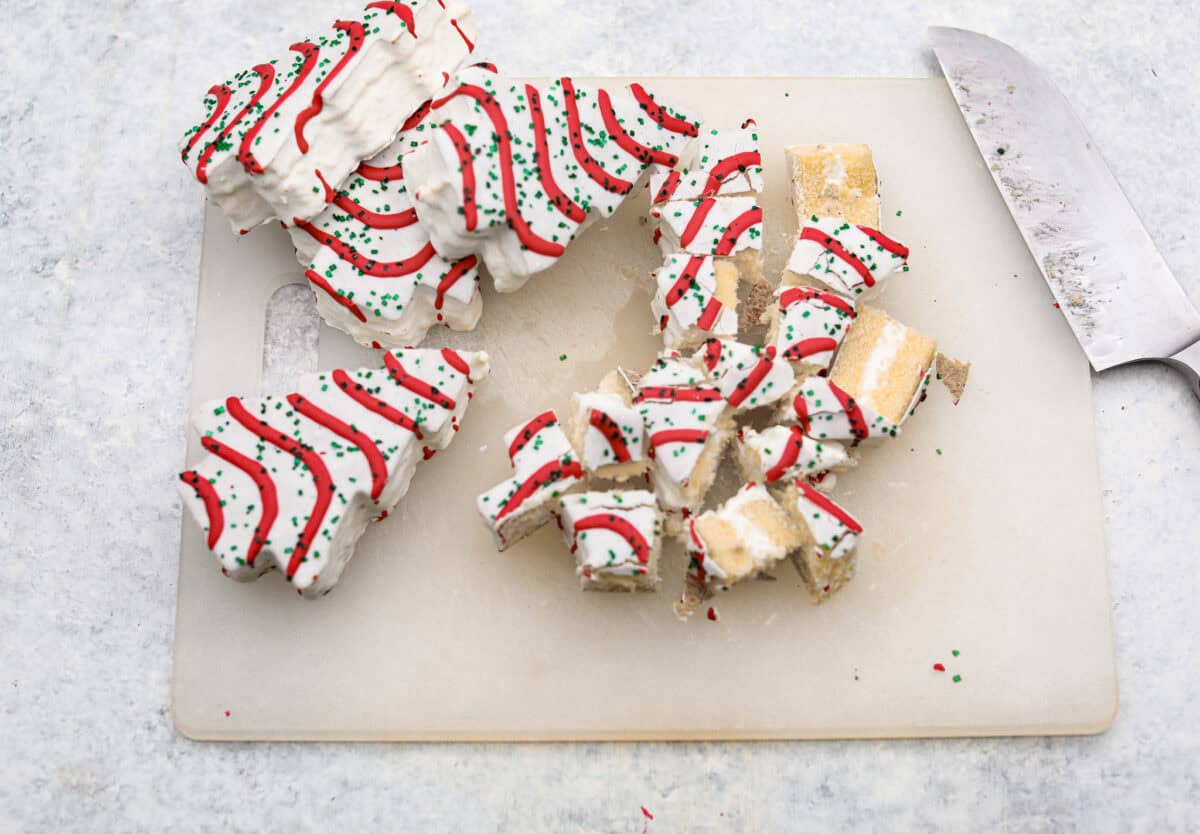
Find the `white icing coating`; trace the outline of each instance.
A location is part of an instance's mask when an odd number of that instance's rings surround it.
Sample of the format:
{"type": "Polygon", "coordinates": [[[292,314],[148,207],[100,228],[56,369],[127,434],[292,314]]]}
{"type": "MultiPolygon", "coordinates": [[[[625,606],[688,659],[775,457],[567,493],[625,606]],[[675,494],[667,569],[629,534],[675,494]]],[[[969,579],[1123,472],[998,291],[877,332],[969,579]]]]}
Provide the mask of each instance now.
{"type": "Polygon", "coordinates": [[[672,200],[691,200],[712,196],[728,196],[738,194],[759,193],[763,190],[762,167],[757,128],[752,119],[747,121],[742,129],[707,129],[701,131],[698,152],[686,161],[686,166],[678,170],[655,165],[651,172],[650,187],[653,204],[660,205],[672,200]]]}
{"type": "MultiPolygon", "coordinates": [[[[626,586],[650,586],[657,582],[657,563],[663,533],[662,516],[652,492],[638,491],[588,492],[564,496],[560,502],[564,541],[575,555],[578,573],[584,587],[606,587],[605,580],[621,577],[635,577],[641,580],[626,586]]],[[[606,586],[617,587],[627,584],[619,581],[606,586]]]]}
{"type": "Polygon", "coordinates": [[[784,480],[807,479],[815,478],[832,469],[852,465],[852,461],[842,445],[834,441],[812,439],[804,435],[798,426],[771,426],[760,432],[750,428],[743,429],[738,436],[743,464],[743,473],[748,479],[774,483],[784,480]]]}
{"type": "Polygon", "coordinates": [[[844,559],[857,547],[858,538],[863,529],[860,523],[842,507],[803,481],[796,481],[796,493],[788,493],[785,506],[797,521],[804,523],[823,557],[832,560],[844,559]]]}
{"type": "Polygon", "coordinates": [[[689,558],[688,573],[694,576],[702,583],[724,580],[728,578],[726,573],[717,562],[709,558],[708,547],[696,529],[694,518],[688,521],[688,530],[685,542],[686,551],[689,558]]]}
{"type": "Polygon", "coordinates": [[[482,67],[465,67],[435,100],[429,123],[433,129],[429,142],[416,148],[406,161],[406,171],[418,212],[439,252],[456,259],[478,251],[488,266],[500,292],[518,290],[530,276],[554,264],[572,240],[594,216],[611,216],[652,162],[673,164],[696,130],[694,123],[683,121],[663,107],[665,127],[649,114],[660,111],[638,84],[628,92],[614,93],[565,79],[537,86],[504,78],[482,67]]]}
{"type": "Polygon", "coordinates": [[[732,337],[737,334],[738,320],[736,312],[727,307],[715,296],[717,285],[713,260],[710,256],[668,255],[664,265],[654,273],[656,292],[651,304],[651,309],[667,347],[675,348],[695,340],[701,334],[732,337]]]}
{"type": "Polygon", "coordinates": [[[402,168],[403,155],[424,136],[424,125],[418,124],[400,134],[384,151],[359,166],[337,193],[330,193],[327,208],[311,221],[297,221],[288,228],[318,302],[320,312],[330,324],[347,332],[363,345],[387,347],[419,343],[437,322],[456,330],[473,330],[483,310],[478,288],[478,270],[473,255],[451,264],[437,253],[416,215],[405,185],[402,168]]]}
{"type": "Polygon", "coordinates": [[[905,413],[902,423],[914,414],[921,403],[926,399],[929,387],[936,373],[937,364],[935,360],[925,372],[905,413]]]}
{"type": "Polygon", "coordinates": [[[706,368],[718,384],[722,394],[730,405],[738,411],[750,410],[773,403],[784,397],[794,385],[795,375],[788,361],[778,358],[774,347],[750,346],[737,341],[725,339],[709,339],[695,356],[703,359],[706,368]]]}
{"type": "Polygon", "coordinates": [[[782,422],[800,426],[806,435],[816,439],[841,440],[864,440],[869,438],[897,436],[899,429],[867,404],[856,400],[826,377],[811,377],[804,380],[794,389],[792,399],[782,404],[778,417],[782,422]]]}
{"type": "Polygon", "coordinates": [[[864,226],[856,226],[841,218],[814,217],[801,229],[785,270],[798,276],[809,276],[844,294],[856,296],[878,283],[896,270],[907,268],[908,248],[877,231],[864,226]]]}
{"type": "Polygon", "coordinates": [[[694,255],[731,256],[744,250],[761,251],[763,233],[762,212],[752,197],[713,197],[689,201],[674,201],[652,208],[651,215],[659,219],[658,242],[664,254],[683,253],[694,255]]]}
{"type": "Polygon", "coordinates": [[[272,218],[312,218],[324,208],[324,183],[339,184],[363,158],[371,157],[392,139],[405,119],[442,84],[443,73],[455,72],[470,52],[474,31],[469,9],[457,3],[447,8],[442,0],[402,0],[393,4],[371,4],[353,20],[340,21],[321,36],[299,42],[280,55],[211,88],[204,99],[205,117],[181,139],[181,156],[237,231],[247,231],[272,218]]]}
{"type": "Polygon", "coordinates": [[[641,380],[635,404],[645,424],[648,443],[653,455],[653,482],[657,493],[667,509],[682,509],[690,503],[685,493],[705,453],[724,442],[720,420],[727,405],[719,390],[713,387],[703,370],[695,360],[668,352],[661,355],[652,368],[641,380]]]}
{"type": "Polygon", "coordinates": [[[589,472],[595,473],[603,468],[619,464],[645,460],[644,441],[645,427],[638,411],[626,405],[620,397],[614,394],[592,392],[574,395],[575,409],[582,419],[588,421],[581,455],[584,468],[589,472]]]}
{"type": "Polygon", "coordinates": [[[828,368],[855,315],[852,301],[839,295],[811,287],[785,287],[776,290],[778,321],[774,336],[774,346],[778,355],[790,361],[803,363],[818,369],[828,368]]]}
{"type": "Polygon", "coordinates": [[[584,473],[566,436],[562,430],[553,411],[547,411],[510,429],[503,437],[515,475],[476,497],[476,508],[484,523],[492,533],[498,550],[503,550],[543,526],[552,516],[558,498],[583,480],[584,473]]]}
{"type": "Polygon", "coordinates": [[[387,353],[385,368],[304,376],[296,394],[282,397],[234,398],[204,403],[192,418],[207,453],[181,479],[179,490],[187,509],[206,532],[224,574],[244,582],[276,568],[284,571],[297,591],[307,597],[317,597],[333,588],[368,522],[392,508],[406,492],[424,449],[441,450],[451,442],[475,384],[489,374],[487,354],[411,349],[387,353]]]}

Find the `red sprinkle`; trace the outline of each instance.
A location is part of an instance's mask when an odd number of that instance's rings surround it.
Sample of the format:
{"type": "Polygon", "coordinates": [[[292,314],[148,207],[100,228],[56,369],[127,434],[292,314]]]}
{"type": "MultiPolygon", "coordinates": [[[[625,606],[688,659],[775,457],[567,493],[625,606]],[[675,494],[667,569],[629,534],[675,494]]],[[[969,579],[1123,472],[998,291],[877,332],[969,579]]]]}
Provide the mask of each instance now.
{"type": "Polygon", "coordinates": [[[654,819],[653,815],[645,806],[641,806],[641,811],[646,819],[652,820],[654,819]]]}
{"type": "Polygon", "coordinates": [[[224,713],[225,717],[229,717],[231,716],[231,712],[227,710],[224,713]]]}
{"type": "Polygon", "coordinates": [[[936,663],[932,666],[934,670],[940,672],[945,672],[946,670],[944,664],[940,663],[936,663]]]}
{"type": "Polygon", "coordinates": [[[718,621],[718,615],[714,607],[709,607],[707,611],[707,618],[712,621],[718,621]]]}
{"type": "Polygon", "coordinates": [[[1055,309],[1061,309],[1059,303],[1055,302],[1053,305],[1055,309]]]}

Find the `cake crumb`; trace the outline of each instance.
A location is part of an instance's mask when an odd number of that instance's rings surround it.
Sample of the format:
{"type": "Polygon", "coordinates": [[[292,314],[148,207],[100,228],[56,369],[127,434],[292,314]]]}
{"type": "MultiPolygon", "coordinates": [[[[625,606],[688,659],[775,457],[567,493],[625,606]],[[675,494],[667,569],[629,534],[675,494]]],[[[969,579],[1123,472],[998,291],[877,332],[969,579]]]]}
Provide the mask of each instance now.
{"type": "Polygon", "coordinates": [[[965,390],[968,379],[971,363],[949,358],[940,351],[936,356],[938,378],[950,393],[956,403],[960,400],[965,390]]]}

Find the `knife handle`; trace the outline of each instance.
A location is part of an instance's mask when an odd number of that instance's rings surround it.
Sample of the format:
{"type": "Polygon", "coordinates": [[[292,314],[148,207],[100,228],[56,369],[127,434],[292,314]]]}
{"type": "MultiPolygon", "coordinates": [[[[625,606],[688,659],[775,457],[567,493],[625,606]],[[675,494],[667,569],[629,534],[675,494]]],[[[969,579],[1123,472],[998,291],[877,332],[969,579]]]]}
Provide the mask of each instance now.
{"type": "Polygon", "coordinates": [[[1200,341],[1171,356],[1162,360],[1184,374],[1196,395],[1200,398],[1200,341]]]}

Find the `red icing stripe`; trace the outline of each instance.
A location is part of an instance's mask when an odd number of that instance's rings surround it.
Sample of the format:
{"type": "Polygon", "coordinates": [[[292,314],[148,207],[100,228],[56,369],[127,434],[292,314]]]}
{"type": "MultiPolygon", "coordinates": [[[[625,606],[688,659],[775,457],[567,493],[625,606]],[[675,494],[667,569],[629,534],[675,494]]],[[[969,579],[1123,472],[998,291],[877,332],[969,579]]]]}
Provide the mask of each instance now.
{"type": "Polygon", "coordinates": [[[473,52],[475,48],[474,44],[464,32],[456,19],[451,19],[451,23],[462,39],[465,43],[468,49],[468,52],[473,52]]]}
{"type": "Polygon", "coordinates": [[[708,198],[694,203],[694,212],[680,238],[680,245],[685,248],[689,246],[701,230],[708,215],[716,204],[716,199],[708,198]]]}
{"type": "Polygon", "coordinates": [[[784,358],[790,361],[797,361],[816,354],[835,351],[838,344],[835,339],[828,337],[816,337],[799,341],[790,346],[783,354],[784,358]]]}
{"type": "Polygon", "coordinates": [[[249,174],[261,175],[265,170],[255,156],[253,150],[253,145],[262,129],[267,126],[275,113],[304,82],[316,65],[319,55],[319,49],[309,42],[299,42],[288,48],[299,53],[304,57],[303,65],[290,85],[258,118],[242,139],[238,153],[238,160],[249,174]]]}
{"type": "Polygon", "coordinates": [[[810,287],[788,288],[780,294],[779,303],[779,308],[785,310],[794,304],[811,300],[818,300],[827,305],[840,310],[852,318],[856,316],[854,308],[848,300],[837,294],[826,292],[810,287]]]}
{"type": "Polygon", "coordinates": [[[576,533],[589,530],[608,530],[622,537],[631,548],[640,563],[645,564],[649,563],[650,547],[645,538],[635,525],[623,518],[611,513],[597,513],[580,519],[574,523],[574,529],[576,533]]]}
{"type": "Polygon", "coordinates": [[[806,400],[802,392],[797,394],[793,401],[793,410],[800,428],[806,433],[811,432],[811,423],[806,400]]]}
{"type": "Polygon", "coordinates": [[[452,411],[456,406],[455,400],[421,378],[406,371],[399,359],[393,353],[389,352],[384,355],[384,361],[390,376],[397,384],[418,396],[442,408],[452,411]]]}
{"type": "Polygon", "coordinates": [[[396,181],[403,180],[403,176],[402,165],[398,164],[390,166],[373,166],[362,163],[356,171],[357,175],[362,177],[368,180],[380,182],[396,180],[396,181]]]}
{"type": "Polygon", "coordinates": [[[400,129],[401,133],[406,132],[413,129],[424,120],[431,110],[432,104],[432,100],[427,100],[411,114],[402,125],[400,129]]]}
{"type": "Polygon", "coordinates": [[[673,443],[704,443],[707,439],[709,432],[703,429],[667,429],[655,433],[650,436],[650,442],[653,447],[657,447],[673,443]]]}
{"type": "Polygon", "coordinates": [[[768,347],[747,377],[738,384],[728,398],[729,405],[736,407],[743,403],[758,387],[769,373],[774,364],[775,352],[774,347],[768,347]]]}
{"type": "Polygon", "coordinates": [[[795,484],[807,500],[816,505],[822,510],[832,515],[854,533],[861,534],[863,530],[862,525],[844,509],[836,504],[832,500],[801,480],[797,480],[795,484]]]}
{"type": "Polygon", "coordinates": [[[506,118],[500,105],[492,95],[482,88],[472,85],[464,85],[448,95],[434,102],[433,107],[437,109],[456,96],[464,95],[475,99],[493,122],[500,158],[502,182],[507,218],[518,238],[525,247],[536,254],[553,258],[560,257],[566,249],[560,244],[546,240],[534,233],[520,213],[520,206],[516,191],[515,177],[510,134],[506,118]]]}
{"type": "Polygon", "coordinates": [[[310,283],[322,290],[334,301],[347,309],[358,319],[363,322],[367,321],[365,315],[351,299],[335,290],[324,277],[309,268],[305,274],[310,283]]]}
{"type": "Polygon", "coordinates": [[[367,461],[372,480],[371,498],[377,501],[386,484],[387,478],[386,460],[376,444],[363,432],[320,408],[300,395],[294,393],[287,396],[289,403],[302,415],[357,447],[363,454],[367,461]]]}
{"type": "Polygon", "coordinates": [[[453,350],[445,348],[441,350],[442,357],[450,366],[467,378],[470,383],[470,367],[463,357],[453,350]]]}
{"type": "Polygon", "coordinates": [[[342,370],[335,370],[332,374],[333,381],[340,389],[364,408],[383,417],[405,429],[411,432],[419,439],[424,438],[417,424],[409,417],[378,397],[369,393],[361,383],[357,383],[342,370]]]}
{"type": "Polygon", "coordinates": [[[690,258],[680,275],[667,294],[666,301],[668,308],[672,307],[683,298],[697,276],[705,260],[705,256],[696,256],[690,258]]]}
{"type": "Polygon", "coordinates": [[[202,446],[209,452],[226,461],[242,471],[253,480],[258,490],[262,503],[262,514],[244,558],[247,566],[253,566],[257,556],[264,544],[278,513],[278,503],[275,485],[266,468],[261,463],[243,455],[230,447],[211,437],[203,437],[201,441],[202,446]]]}
{"type": "Polygon", "coordinates": [[[761,166],[761,154],[757,151],[746,151],[726,158],[720,161],[709,173],[709,180],[702,196],[715,196],[726,178],[736,173],[745,171],[752,167],[761,166]]]}
{"type": "Polygon", "coordinates": [[[805,227],[800,234],[800,239],[815,242],[851,267],[862,279],[866,286],[873,286],[875,282],[870,270],[860,259],[848,250],[834,237],[815,227],[805,227]]]}
{"type": "Polygon", "coordinates": [[[733,220],[728,226],[716,250],[716,255],[724,256],[732,253],[742,234],[751,227],[763,223],[763,214],[761,208],[756,206],[733,220]]]}
{"type": "Polygon", "coordinates": [[[392,214],[383,214],[370,211],[357,204],[346,193],[340,193],[332,200],[333,204],[350,214],[356,219],[373,229],[386,230],[400,229],[412,225],[418,221],[415,208],[392,214]]]}
{"type": "Polygon", "coordinates": [[[654,163],[672,167],[678,163],[679,159],[675,154],[647,146],[639,142],[627,133],[614,112],[610,96],[606,90],[599,88],[597,101],[604,125],[607,131],[622,149],[639,160],[644,166],[654,163]]]}
{"type": "Polygon", "coordinates": [[[586,218],[586,211],[561,190],[554,178],[540,95],[535,87],[527,84],[525,88],[534,135],[540,179],[543,187],[554,206],[567,218],[577,223],[583,223],[586,218]]]}
{"type": "Polygon", "coordinates": [[[589,425],[599,431],[608,443],[618,463],[625,463],[632,460],[632,456],[624,440],[620,425],[605,413],[596,409],[591,409],[589,416],[589,425]]]}
{"type": "Polygon", "coordinates": [[[206,146],[197,163],[196,174],[198,181],[207,185],[207,168],[219,145],[225,142],[237,126],[271,89],[275,75],[275,68],[269,64],[261,64],[254,67],[253,71],[260,76],[260,84],[259,88],[246,105],[238,113],[217,135],[213,142],[206,146]]]}
{"type": "Polygon", "coordinates": [[[230,397],[225,401],[230,415],[247,430],[302,462],[308,469],[313,481],[316,493],[311,514],[293,550],[287,565],[286,572],[288,579],[293,578],[320,531],[335,491],[334,483],[320,455],[294,438],[279,431],[265,421],[250,414],[236,397],[230,397]]]}
{"type": "Polygon", "coordinates": [[[803,448],[805,437],[799,427],[792,427],[785,448],[779,459],[765,474],[765,482],[772,483],[782,478],[788,469],[796,463],[803,448]]]}
{"type": "Polygon", "coordinates": [[[335,22],[333,28],[346,32],[349,40],[347,50],[314,91],[310,105],[298,114],[295,124],[295,136],[298,148],[303,153],[308,153],[309,145],[304,135],[304,129],[308,122],[323,110],[323,96],[328,85],[338,76],[361,49],[365,40],[365,31],[362,24],[354,21],[339,21],[335,22]]]}
{"type": "Polygon", "coordinates": [[[706,340],[705,347],[704,364],[710,371],[714,371],[721,358],[723,346],[720,340],[711,338],[706,340]]]}
{"type": "Polygon", "coordinates": [[[848,417],[851,431],[859,441],[869,436],[869,429],[864,416],[856,401],[846,391],[830,381],[829,388],[848,417]]]}
{"type": "Polygon", "coordinates": [[[211,550],[216,546],[224,527],[224,518],[220,498],[210,481],[192,470],[180,474],[180,480],[192,487],[204,505],[209,524],[207,547],[211,550]]]}
{"type": "Polygon", "coordinates": [[[571,79],[564,77],[561,81],[564,94],[565,106],[572,149],[577,161],[593,180],[608,192],[624,196],[633,189],[633,183],[610,174],[591,156],[587,149],[584,139],[575,88],[571,79]]]}
{"type": "Polygon", "coordinates": [[[694,388],[663,386],[656,386],[641,389],[634,399],[636,403],[648,401],[677,402],[713,402],[723,400],[722,396],[718,390],[710,388],[694,388]]]}
{"type": "Polygon", "coordinates": [[[471,270],[476,266],[477,262],[476,256],[471,255],[454,263],[451,268],[441,280],[437,286],[435,304],[435,309],[439,310],[443,308],[446,293],[471,270]]]}
{"type": "Polygon", "coordinates": [[[461,175],[464,223],[467,231],[472,231],[476,229],[478,220],[478,212],[475,195],[476,189],[476,182],[471,147],[466,138],[458,128],[450,122],[442,124],[442,129],[450,140],[458,157],[461,175]]]}
{"type": "Polygon", "coordinates": [[[376,2],[372,2],[367,5],[365,9],[381,9],[388,13],[395,14],[400,17],[405,24],[410,35],[415,39],[418,37],[415,28],[414,16],[411,8],[406,4],[399,2],[392,2],[389,0],[376,0],[376,2]]]}
{"type": "Polygon", "coordinates": [[[864,226],[858,226],[857,228],[877,244],[892,254],[905,259],[909,256],[910,250],[902,244],[886,236],[880,231],[864,226]]]}
{"type": "Polygon", "coordinates": [[[187,157],[204,134],[213,126],[223,113],[232,97],[232,91],[226,84],[212,86],[207,93],[216,99],[212,113],[200,126],[195,133],[191,136],[181,154],[181,158],[185,161],[187,157]]]}
{"type": "Polygon", "coordinates": [[[709,331],[713,328],[718,317],[722,311],[723,305],[717,298],[713,297],[708,303],[699,319],[697,321],[697,327],[702,330],[709,331]]]}
{"type": "Polygon", "coordinates": [[[668,175],[662,186],[658,192],[653,198],[652,205],[660,205],[669,201],[677,189],[681,181],[681,172],[672,170],[668,175]]]}
{"type": "Polygon", "coordinates": [[[540,432],[545,429],[556,425],[557,419],[554,411],[547,411],[538,415],[523,426],[516,434],[509,446],[508,453],[509,458],[512,462],[519,452],[540,432]]]}
{"type": "Polygon", "coordinates": [[[335,236],[321,231],[308,221],[294,218],[293,225],[307,233],[319,243],[332,249],[340,259],[349,263],[365,275],[381,278],[401,277],[417,271],[435,256],[436,252],[431,242],[408,258],[391,262],[382,262],[362,256],[352,247],[335,236]]]}
{"type": "Polygon", "coordinates": [[[667,130],[690,137],[696,137],[698,133],[698,128],[696,124],[683,120],[671,115],[665,108],[657,104],[649,93],[639,83],[630,85],[631,92],[638,103],[651,119],[667,130]]]}
{"type": "Polygon", "coordinates": [[[539,489],[546,485],[570,477],[583,478],[583,469],[578,462],[571,460],[564,464],[561,460],[553,460],[541,467],[525,481],[520,486],[507,500],[496,516],[495,520],[496,524],[504,517],[514,511],[539,489]]]}

